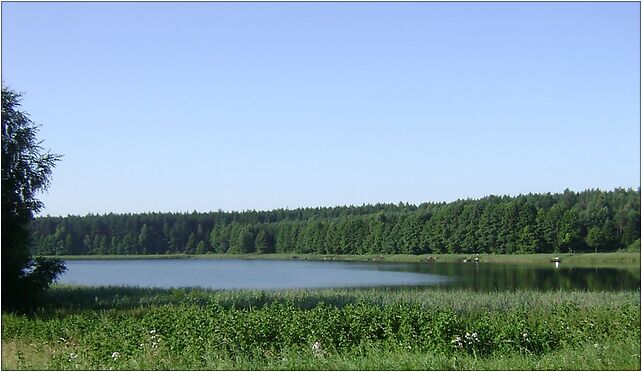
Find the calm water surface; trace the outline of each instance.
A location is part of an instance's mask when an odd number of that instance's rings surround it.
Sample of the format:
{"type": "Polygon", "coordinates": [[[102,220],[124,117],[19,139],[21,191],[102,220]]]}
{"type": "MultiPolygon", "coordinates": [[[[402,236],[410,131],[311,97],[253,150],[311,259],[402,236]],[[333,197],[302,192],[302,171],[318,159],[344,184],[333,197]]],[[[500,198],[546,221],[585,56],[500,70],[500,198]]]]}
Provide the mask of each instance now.
{"type": "Polygon", "coordinates": [[[565,289],[604,290],[623,290],[640,288],[639,268],[624,269],[556,267],[552,264],[544,266],[477,263],[369,263],[280,260],[137,259],[133,260],[67,260],[68,271],[60,278],[59,283],[85,285],[120,285],[169,288],[174,287],[199,287],[215,289],[281,289],[304,288],[371,287],[383,286],[388,287],[409,286],[413,287],[434,286],[452,288],[469,288],[477,290],[498,290],[531,289],[554,290],[565,289]]]}

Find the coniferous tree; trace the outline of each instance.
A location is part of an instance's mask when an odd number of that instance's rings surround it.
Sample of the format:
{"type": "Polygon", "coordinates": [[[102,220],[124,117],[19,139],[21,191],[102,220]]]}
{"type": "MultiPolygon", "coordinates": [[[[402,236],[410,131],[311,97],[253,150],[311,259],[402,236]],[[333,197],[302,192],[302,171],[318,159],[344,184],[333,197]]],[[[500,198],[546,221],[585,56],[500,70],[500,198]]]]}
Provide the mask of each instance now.
{"type": "Polygon", "coordinates": [[[256,236],[255,229],[249,226],[247,226],[241,230],[238,242],[238,247],[239,253],[251,253],[255,251],[255,247],[254,245],[256,240],[256,236]]]}
{"type": "Polygon", "coordinates": [[[151,229],[145,222],[141,228],[140,233],[138,236],[138,242],[144,253],[149,253],[153,251],[153,247],[154,241],[151,229]]]}
{"type": "Polygon", "coordinates": [[[43,217],[35,220],[31,227],[35,252],[51,254],[94,254],[99,253],[112,254],[194,252],[241,253],[241,246],[261,252],[266,248],[265,238],[272,242],[272,249],[277,252],[335,254],[388,253],[514,253],[576,251],[611,251],[622,248],[639,238],[639,191],[618,189],[608,192],[589,190],[580,193],[550,194],[532,194],[515,197],[490,196],[479,200],[462,200],[451,203],[425,203],[418,206],[384,204],[328,208],[308,208],[293,210],[175,214],[133,214],[95,216],[43,217]],[[248,228],[254,232],[252,249],[246,238],[241,245],[240,240],[248,228]],[[107,244],[103,250],[101,242],[106,239],[107,244]],[[135,238],[133,244],[127,234],[135,238]]]}
{"type": "Polygon", "coordinates": [[[197,242],[195,233],[191,233],[188,238],[187,243],[186,242],[184,253],[189,254],[194,254],[196,251],[197,242]]]}
{"type": "Polygon", "coordinates": [[[207,251],[206,242],[202,240],[198,242],[196,246],[196,249],[195,253],[198,254],[203,254],[207,253],[207,251]]]}
{"type": "Polygon", "coordinates": [[[255,247],[256,253],[274,253],[274,241],[272,236],[265,228],[261,228],[256,235],[255,242],[255,247]]]}

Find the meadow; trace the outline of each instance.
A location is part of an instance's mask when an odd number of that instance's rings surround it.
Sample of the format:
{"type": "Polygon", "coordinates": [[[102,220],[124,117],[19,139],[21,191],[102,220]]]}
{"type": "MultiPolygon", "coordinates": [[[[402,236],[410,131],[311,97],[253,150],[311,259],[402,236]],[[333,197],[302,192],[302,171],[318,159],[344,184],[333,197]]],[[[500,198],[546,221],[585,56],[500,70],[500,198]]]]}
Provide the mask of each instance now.
{"type": "Polygon", "coordinates": [[[468,290],[416,289],[393,290],[381,289],[332,289],[276,291],[212,291],[200,289],[164,289],[105,287],[75,287],[58,285],[52,288],[37,310],[28,315],[2,313],[2,369],[164,369],[241,369],[262,370],[285,369],[367,369],[371,370],[438,369],[446,370],[545,369],[640,370],[640,292],[534,291],[475,292],[468,290]]]}

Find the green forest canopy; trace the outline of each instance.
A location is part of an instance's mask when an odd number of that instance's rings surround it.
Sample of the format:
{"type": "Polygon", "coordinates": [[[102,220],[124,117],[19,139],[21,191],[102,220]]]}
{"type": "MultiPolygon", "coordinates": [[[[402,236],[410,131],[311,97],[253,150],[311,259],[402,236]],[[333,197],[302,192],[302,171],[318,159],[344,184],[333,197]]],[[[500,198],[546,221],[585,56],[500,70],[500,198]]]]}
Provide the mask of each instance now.
{"type": "Polygon", "coordinates": [[[566,189],[563,193],[531,194],[515,196],[488,196],[478,200],[466,199],[448,203],[423,203],[417,206],[405,203],[294,209],[279,209],[270,211],[116,214],[37,218],[31,224],[33,253],[42,255],[149,254],[180,253],[282,253],[361,254],[514,253],[531,253],[612,251],[626,247],[640,238],[640,190],[618,188],[612,191],[593,189],[577,193],[566,189]]]}

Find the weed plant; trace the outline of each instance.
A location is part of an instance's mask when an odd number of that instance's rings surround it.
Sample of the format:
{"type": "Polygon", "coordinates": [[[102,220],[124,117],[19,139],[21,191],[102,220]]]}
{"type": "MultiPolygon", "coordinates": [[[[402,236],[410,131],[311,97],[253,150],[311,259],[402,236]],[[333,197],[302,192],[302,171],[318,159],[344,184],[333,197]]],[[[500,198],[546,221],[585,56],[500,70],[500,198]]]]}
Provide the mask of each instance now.
{"type": "Polygon", "coordinates": [[[254,291],[210,291],[198,289],[90,288],[57,286],[50,291],[48,300],[43,307],[28,315],[2,313],[3,369],[371,369],[640,369],[640,291],[616,292],[545,292],[531,291],[475,293],[471,291],[370,289],[366,290],[307,290],[276,292],[254,291]]]}

